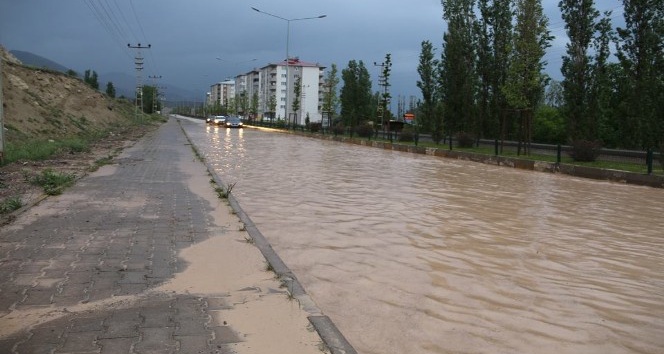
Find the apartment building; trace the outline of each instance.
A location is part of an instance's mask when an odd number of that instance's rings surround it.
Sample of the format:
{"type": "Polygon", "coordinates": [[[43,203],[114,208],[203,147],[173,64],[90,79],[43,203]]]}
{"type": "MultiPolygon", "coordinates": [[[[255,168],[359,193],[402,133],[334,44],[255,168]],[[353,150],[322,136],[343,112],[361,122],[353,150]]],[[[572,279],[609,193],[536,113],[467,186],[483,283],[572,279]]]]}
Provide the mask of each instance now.
{"type": "Polygon", "coordinates": [[[210,86],[210,93],[207,104],[210,106],[227,106],[230,102],[231,99],[235,97],[235,81],[231,80],[227,80],[225,81],[216,83],[210,86]]]}
{"type": "Polygon", "coordinates": [[[255,69],[235,77],[234,83],[236,99],[238,100],[238,109],[241,114],[248,115],[249,112],[244,112],[241,102],[245,102],[250,108],[255,96],[258,104],[256,119],[271,120],[287,120],[290,125],[294,123],[300,125],[305,124],[307,116],[310,122],[320,122],[322,118],[321,110],[322,104],[324,73],[325,68],[316,63],[300,61],[299,58],[290,58],[289,62],[272,63],[260,68],[255,69]],[[300,83],[299,109],[295,112],[292,111],[292,105],[295,99],[295,84],[300,83]]]}

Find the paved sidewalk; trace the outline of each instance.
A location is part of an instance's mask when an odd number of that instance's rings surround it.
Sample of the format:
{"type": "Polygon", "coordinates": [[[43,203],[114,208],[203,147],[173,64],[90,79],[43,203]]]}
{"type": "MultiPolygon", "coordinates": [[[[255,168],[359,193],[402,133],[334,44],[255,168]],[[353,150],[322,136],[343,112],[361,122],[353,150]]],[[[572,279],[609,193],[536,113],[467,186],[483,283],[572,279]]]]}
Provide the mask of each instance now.
{"type": "MultiPolygon", "coordinates": [[[[214,215],[220,207],[211,204],[210,198],[200,198],[201,189],[217,199],[203,164],[197,160],[177,121],[172,118],[157,131],[122,153],[113,166],[107,166],[80,180],[61,196],[51,197],[22,214],[11,224],[0,229],[0,353],[234,353],[231,344],[245,341],[231,323],[225,322],[223,312],[234,306],[227,293],[218,294],[155,290],[169,282],[191,265],[181,258],[179,252],[189,247],[238,229],[238,221],[220,225],[214,215]],[[191,187],[192,174],[201,185],[191,187]]],[[[246,288],[244,292],[260,292],[262,289],[246,288]]],[[[222,203],[222,208],[230,215],[230,207],[222,203]]],[[[276,287],[269,292],[286,292],[276,287]]]]}

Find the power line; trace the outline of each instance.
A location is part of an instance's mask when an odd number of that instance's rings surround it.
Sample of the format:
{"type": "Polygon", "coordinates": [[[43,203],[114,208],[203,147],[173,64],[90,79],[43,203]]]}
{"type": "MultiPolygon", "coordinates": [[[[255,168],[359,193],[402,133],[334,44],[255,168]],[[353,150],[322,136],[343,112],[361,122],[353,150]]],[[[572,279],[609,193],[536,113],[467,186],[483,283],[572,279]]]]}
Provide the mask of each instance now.
{"type": "Polygon", "coordinates": [[[102,12],[93,0],[88,0],[84,2],[93,15],[114,41],[122,48],[125,55],[129,58],[131,58],[129,51],[124,47],[122,43],[124,42],[121,37],[122,37],[114,28],[105,17],[102,12]]]}

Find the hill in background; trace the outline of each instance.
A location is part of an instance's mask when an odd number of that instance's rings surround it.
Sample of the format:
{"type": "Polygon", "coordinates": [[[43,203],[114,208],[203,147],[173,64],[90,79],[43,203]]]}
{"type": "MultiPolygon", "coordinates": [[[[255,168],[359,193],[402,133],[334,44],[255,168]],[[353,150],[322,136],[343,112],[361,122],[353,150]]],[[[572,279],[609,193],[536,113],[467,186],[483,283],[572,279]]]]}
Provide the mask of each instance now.
{"type": "Polygon", "coordinates": [[[16,143],[27,140],[45,140],[84,135],[92,135],[130,124],[134,107],[132,103],[126,100],[112,99],[88,86],[81,80],[52,69],[36,69],[34,63],[31,67],[23,65],[13,56],[2,49],[3,63],[3,93],[5,138],[8,143],[16,143]]]}
{"type": "MultiPolygon", "coordinates": [[[[136,91],[136,75],[118,72],[100,72],[98,68],[87,68],[83,70],[92,70],[97,72],[101,91],[105,91],[108,82],[112,82],[115,89],[117,97],[123,96],[129,98],[133,98],[136,91]]],[[[78,72],[65,66],[51,60],[30,52],[16,50],[12,50],[8,52],[24,65],[36,68],[46,69],[57,72],[66,73],[71,70],[75,71],[81,78],[85,72],[78,72]]],[[[204,97],[197,97],[196,92],[165,83],[160,82],[157,86],[164,92],[167,102],[171,102],[171,106],[178,102],[184,101],[187,102],[201,102],[204,97]]],[[[143,84],[153,86],[156,84],[144,76],[143,84]]]]}

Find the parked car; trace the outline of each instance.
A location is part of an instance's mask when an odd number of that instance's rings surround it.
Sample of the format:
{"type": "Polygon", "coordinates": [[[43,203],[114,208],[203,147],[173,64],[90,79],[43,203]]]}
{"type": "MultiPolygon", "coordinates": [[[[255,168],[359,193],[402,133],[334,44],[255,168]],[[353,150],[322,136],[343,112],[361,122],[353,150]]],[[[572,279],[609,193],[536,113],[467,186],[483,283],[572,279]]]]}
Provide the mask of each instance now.
{"type": "Polygon", "coordinates": [[[224,125],[226,121],[227,117],[223,116],[215,116],[214,119],[213,123],[216,125],[224,125]]]}
{"type": "Polygon", "coordinates": [[[228,128],[242,128],[243,126],[243,124],[240,118],[238,117],[229,117],[225,122],[225,126],[228,128]]]}

